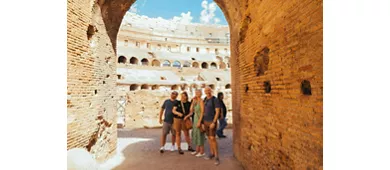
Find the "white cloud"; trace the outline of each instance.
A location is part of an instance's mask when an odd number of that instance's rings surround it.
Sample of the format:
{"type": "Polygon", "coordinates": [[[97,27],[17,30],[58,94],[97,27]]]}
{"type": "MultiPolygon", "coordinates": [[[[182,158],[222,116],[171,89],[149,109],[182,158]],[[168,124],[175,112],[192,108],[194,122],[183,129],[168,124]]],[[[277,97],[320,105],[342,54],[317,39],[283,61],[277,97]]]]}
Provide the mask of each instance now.
{"type": "Polygon", "coordinates": [[[186,13],[181,13],[181,16],[180,17],[176,16],[174,16],[171,20],[175,22],[178,22],[182,24],[190,24],[192,21],[193,17],[191,16],[191,12],[189,11],[186,13]]]}
{"type": "Polygon", "coordinates": [[[211,2],[210,5],[207,0],[203,0],[201,4],[201,5],[203,9],[200,14],[200,22],[203,24],[218,24],[221,20],[219,18],[215,17],[215,12],[217,8],[217,4],[215,2],[211,2]]]}
{"type": "Polygon", "coordinates": [[[217,24],[221,21],[219,18],[214,18],[214,23],[217,24]]]}
{"type": "Polygon", "coordinates": [[[135,13],[137,13],[137,4],[133,4],[130,8],[130,12],[135,13]]]}

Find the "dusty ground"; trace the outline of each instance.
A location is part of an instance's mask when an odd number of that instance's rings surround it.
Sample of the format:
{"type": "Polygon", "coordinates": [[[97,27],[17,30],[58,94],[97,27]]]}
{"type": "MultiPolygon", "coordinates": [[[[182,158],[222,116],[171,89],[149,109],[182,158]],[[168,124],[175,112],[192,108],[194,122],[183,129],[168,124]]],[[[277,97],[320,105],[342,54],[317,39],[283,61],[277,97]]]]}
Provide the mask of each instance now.
{"type": "MultiPolygon", "coordinates": [[[[187,150],[184,155],[180,155],[176,152],[166,151],[163,154],[159,153],[160,139],[161,129],[136,129],[132,130],[118,130],[118,153],[115,164],[111,160],[111,167],[106,169],[123,170],[127,169],[138,170],[205,170],[212,169],[235,170],[239,170],[243,169],[238,161],[233,157],[232,144],[232,129],[226,129],[225,132],[227,138],[222,139],[218,139],[220,154],[220,158],[221,164],[217,166],[214,165],[214,161],[206,160],[202,158],[197,158],[193,156],[187,150]]],[[[168,135],[168,141],[166,146],[171,145],[170,135],[168,135]]],[[[208,153],[208,144],[206,144],[206,153],[208,153]]],[[[181,146],[186,149],[187,147],[185,143],[181,146]]]]}

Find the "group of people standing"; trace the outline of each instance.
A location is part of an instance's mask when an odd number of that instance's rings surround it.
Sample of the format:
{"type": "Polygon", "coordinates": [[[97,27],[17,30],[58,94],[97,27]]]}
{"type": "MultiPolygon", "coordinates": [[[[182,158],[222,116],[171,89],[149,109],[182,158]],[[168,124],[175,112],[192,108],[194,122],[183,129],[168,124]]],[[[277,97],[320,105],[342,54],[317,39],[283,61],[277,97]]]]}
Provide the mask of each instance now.
{"type": "Polygon", "coordinates": [[[218,97],[213,96],[211,88],[207,87],[204,91],[206,95],[205,99],[201,99],[202,93],[201,89],[195,91],[195,98],[194,96],[190,102],[187,92],[181,92],[180,101],[176,100],[179,92],[173,91],[171,94],[170,99],[165,100],[161,108],[159,118],[159,122],[163,124],[161,140],[161,145],[160,152],[164,154],[166,139],[167,135],[171,132],[172,138],[172,144],[171,151],[175,151],[175,142],[179,154],[185,154],[181,148],[181,131],[183,131],[188,147],[188,151],[197,157],[203,157],[208,160],[215,158],[215,164],[217,165],[220,163],[218,153],[218,144],[216,138],[217,134],[219,138],[223,138],[227,137],[223,133],[223,129],[227,126],[226,119],[226,107],[223,101],[223,93],[218,93],[218,97]],[[207,157],[204,152],[204,147],[205,135],[207,136],[210,147],[210,153],[207,157]],[[195,149],[191,148],[193,143],[196,147],[195,149]],[[164,112],[164,120],[161,118],[164,112]],[[190,130],[192,130],[191,137],[190,136],[190,130]],[[219,128],[218,125],[218,120],[219,122],[219,128]]]}

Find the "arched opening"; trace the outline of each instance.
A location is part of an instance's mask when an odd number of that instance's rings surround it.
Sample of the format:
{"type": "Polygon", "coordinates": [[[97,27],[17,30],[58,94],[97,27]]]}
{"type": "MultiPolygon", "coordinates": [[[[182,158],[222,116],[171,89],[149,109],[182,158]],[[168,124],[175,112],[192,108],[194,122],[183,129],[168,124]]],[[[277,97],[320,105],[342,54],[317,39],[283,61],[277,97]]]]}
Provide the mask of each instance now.
{"type": "Polygon", "coordinates": [[[171,90],[178,90],[178,86],[176,85],[172,85],[171,88],[171,90]]]}
{"type": "Polygon", "coordinates": [[[225,89],[230,89],[231,87],[231,85],[230,84],[226,84],[225,87],[225,89]]]}
{"type": "Polygon", "coordinates": [[[217,64],[213,62],[212,62],[210,66],[212,69],[217,69],[217,64]]]}
{"type": "Polygon", "coordinates": [[[211,84],[210,83],[209,87],[214,90],[215,90],[215,85],[211,84]]]}
{"type": "Polygon", "coordinates": [[[160,61],[156,59],[155,58],[152,62],[152,66],[158,67],[162,66],[160,64],[160,61]]]}
{"type": "Polygon", "coordinates": [[[163,67],[170,67],[171,65],[171,63],[167,60],[166,59],[163,63],[163,67]]]}
{"type": "Polygon", "coordinates": [[[134,85],[130,85],[130,91],[134,91],[139,89],[137,88],[140,87],[136,84],[132,84],[134,85]]]}
{"type": "Polygon", "coordinates": [[[230,62],[230,57],[229,56],[225,56],[224,60],[226,61],[224,62],[230,62]]]}
{"type": "Polygon", "coordinates": [[[218,63],[224,62],[223,61],[222,57],[218,56],[216,56],[216,57],[218,61],[218,63]]]}
{"type": "Polygon", "coordinates": [[[149,89],[149,86],[147,84],[143,84],[141,87],[141,89],[149,89]]]}
{"type": "Polygon", "coordinates": [[[152,90],[156,90],[160,88],[159,87],[158,85],[153,85],[152,88],[152,90]]]}
{"type": "Polygon", "coordinates": [[[193,68],[199,68],[199,63],[197,62],[193,62],[192,65],[193,68]]]}
{"type": "Polygon", "coordinates": [[[130,61],[130,65],[131,64],[137,65],[138,63],[138,59],[135,57],[131,57],[130,61]]]}
{"type": "Polygon", "coordinates": [[[208,63],[204,62],[202,64],[202,69],[208,69],[208,63]]]}
{"type": "Polygon", "coordinates": [[[173,63],[173,67],[180,68],[181,67],[181,63],[178,61],[174,61],[173,63]]]}
{"type": "Polygon", "coordinates": [[[188,85],[186,84],[184,84],[180,86],[181,90],[183,91],[188,89],[188,85]]]}
{"type": "Polygon", "coordinates": [[[145,58],[141,60],[141,64],[147,66],[149,65],[149,63],[148,59],[145,58]]]}
{"type": "Polygon", "coordinates": [[[122,56],[121,55],[118,59],[118,63],[123,63],[124,65],[127,61],[126,57],[122,56]]]}
{"type": "Polygon", "coordinates": [[[226,69],[226,64],[223,62],[221,63],[219,68],[222,69],[226,69]]]}
{"type": "Polygon", "coordinates": [[[191,67],[191,63],[187,61],[185,61],[183,65],[183,67],[191,67]]]}
{"type": "Polygon", "coordinates": [[[199,87],[197,84],[193,84],[192,83],[191,88],[196,89],[200,88],[199,87]]]}

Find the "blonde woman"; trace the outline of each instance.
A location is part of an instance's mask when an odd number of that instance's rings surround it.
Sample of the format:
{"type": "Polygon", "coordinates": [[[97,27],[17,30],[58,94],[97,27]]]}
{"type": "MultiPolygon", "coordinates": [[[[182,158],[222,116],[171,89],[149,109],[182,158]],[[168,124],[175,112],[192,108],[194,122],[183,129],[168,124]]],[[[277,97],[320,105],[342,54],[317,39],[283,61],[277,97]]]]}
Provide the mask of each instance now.
{"type": "Polygon", "coordinates": [[[201,131],[201,127],[204,111],[204,103],[202,99],[201,100],[202,92],[200,89],[195,91],[195,96],[193,99],[191,106],[191,113],[194,113],[193,127],[192,134],[192,143],[196,145],[196,151],[192,152],[191,154],[196,156],[197,157],[201,157],[205,156],[204,149],[205,134],[201,131]]]}

